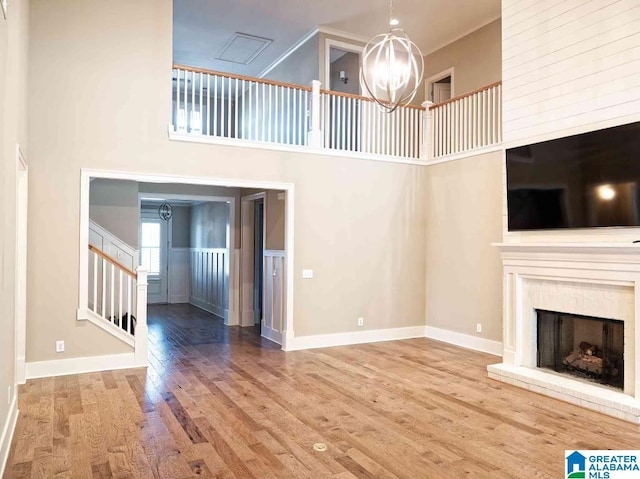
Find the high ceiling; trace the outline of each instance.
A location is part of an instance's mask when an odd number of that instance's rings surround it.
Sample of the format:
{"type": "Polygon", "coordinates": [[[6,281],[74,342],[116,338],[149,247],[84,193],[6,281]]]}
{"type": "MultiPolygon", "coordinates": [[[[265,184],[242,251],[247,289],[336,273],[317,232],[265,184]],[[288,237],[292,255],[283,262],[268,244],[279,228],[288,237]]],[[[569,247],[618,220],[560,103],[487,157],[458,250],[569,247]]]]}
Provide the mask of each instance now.
{"type": "MultiPolygon", "coordinates": [[[[389,4],[387,0],[174,0],[174,62],[181,64],[253,76],[258,76],[292,46],[317,26],[321,26],[350,33],[367,39],[388,29],[389,4]],[[268,38],[274,40],[250,64],[244,65],[215,59],[235,32],[268,38]]],[[[424,53],[431,52],[484,25],[500,16],[501,0],[394,0],[394,16],[400,20],[400,25],[424,53]]]]}

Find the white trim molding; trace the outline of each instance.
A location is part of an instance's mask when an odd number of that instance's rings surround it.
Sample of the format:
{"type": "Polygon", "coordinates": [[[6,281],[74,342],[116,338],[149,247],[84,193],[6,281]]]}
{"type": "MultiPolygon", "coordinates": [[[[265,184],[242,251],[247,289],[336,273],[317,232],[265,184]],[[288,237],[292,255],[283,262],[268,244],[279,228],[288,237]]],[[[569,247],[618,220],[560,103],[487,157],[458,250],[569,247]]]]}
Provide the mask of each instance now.
{"type": "Polygon", "coordinates": [[[295,337],[291,340],[287,341],[287,351],[301,350],[340,346],[387,341],[420,338],[425,337],[425,326],[413,326],[411,327],[393,328],[329,334],[295,337]]]}
{"type": "MultiPolygon", "coordinates": [[[[0,437],[0,477],[5,477],[4,474],[12,440],[14,434],[19,413],[18,408],[17,394],[14,392],[10,407],[7,416],[6,421],[2,430],[2,434],[0,437]]],[[[13,386],[14,390],[16,390],[17,386],[13,386]]]]}
{"type": "MultiPolygon", "coordinates": [[[[77,315],[78,319],[85,319],[88,315],[88,284],[86,280],[88,273],[88,255],[85,253],[88,247],[89,221],[89,193],[91,178],[104,178],[135,181],[150,183],[171,183],[216,186],[265,190],[280,190],[285,192],[285,248],[287,252],[286,265],[286,290],[285,295],[286,305],[285,328],[283,338],[283,349],[287,350],[285,341],[294,337],[293,326],[294,298],[294,193],[295,187],[294,183],[222,178],[196,177],[145,173],[141,172],[100,170],[81,168],[80,191],[79,268],[79,295],[77,315]]],[[[233,314],[233,320],[240,317],[242,311],[233,314]]],[[[108,366],[103,369],[114,369],[108,366]]]]}
{"type": "Polygon", "coordinates": [[[443,342],[464,348],[482,352],[497,356],[502,356],[503,346],[502,342],[488,339],[444,329],[430,326],[426,326],[425,331],[425,335],[427,338],[443,342]]]}
{"type": "Polygon", "coordinates": [[[492,145],[487,147],[479,148],[463,152],[445,156],[432,160],[425,162],[425,166],[431,166],[452,161],[462,160],[477,156],[479,156],[494,152],[503,151],[503,144],[498,144],[496,145],[492,145]]]}
{"type": "Polygon", "coordinates": [[[451,77],[451,98],[455,98],[455,67],[452,66],[440,72],[425,79],[424,84],[424,98],[428,101],[434,101],[434,99],[429,97],[429,86],[449,76],[451,77]]]}
{"type": "Polygon", "coordinates": [[[27,362],[26,367],[27,378],[32,379],[57,376],[123,369],[136,368],[141,367],[136,365],[134,352],[110,355],[71,358],[56,360],[33,362],[27,362]]]}

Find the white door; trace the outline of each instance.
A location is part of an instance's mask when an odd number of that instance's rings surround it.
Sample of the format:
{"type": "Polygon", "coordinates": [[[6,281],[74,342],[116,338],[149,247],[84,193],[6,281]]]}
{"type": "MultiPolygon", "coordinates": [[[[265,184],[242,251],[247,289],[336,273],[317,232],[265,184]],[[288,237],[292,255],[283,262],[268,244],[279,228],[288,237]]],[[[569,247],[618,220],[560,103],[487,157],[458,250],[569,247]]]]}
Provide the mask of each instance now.
{"type": "Polygon", "coordinates": [[[433,91],[434,103],[438,104],[446,101],[451,99],[451,83],[434,83],[433,87],[433,91]]]}
{"type": "Polygon", "coordinates": [[[168,263],[167,258],[168,254],[168,222],[161,219],[156,215],[147,214],[141,213],[140,240],[140,263],[148,272],[148,291],[147,304],[163,303],[167,303],[168,291],[168,263]]]}

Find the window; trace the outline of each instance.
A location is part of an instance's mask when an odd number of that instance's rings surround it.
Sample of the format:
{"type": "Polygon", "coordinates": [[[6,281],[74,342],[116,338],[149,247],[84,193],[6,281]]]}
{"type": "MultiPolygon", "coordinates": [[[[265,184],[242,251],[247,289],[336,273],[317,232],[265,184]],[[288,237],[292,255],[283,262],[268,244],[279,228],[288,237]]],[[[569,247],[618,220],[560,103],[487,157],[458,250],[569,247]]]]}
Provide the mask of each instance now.
{"type": "Polygon", "coordinates": [[[141,227],[141,244],[140,257],[141,265],[147,270],[150,275],[160,275],[160,249],[161,245],[160,240],[161,235],[160,230],[161,226],[159,221],[154,221],[142,220],[141,227]]]}

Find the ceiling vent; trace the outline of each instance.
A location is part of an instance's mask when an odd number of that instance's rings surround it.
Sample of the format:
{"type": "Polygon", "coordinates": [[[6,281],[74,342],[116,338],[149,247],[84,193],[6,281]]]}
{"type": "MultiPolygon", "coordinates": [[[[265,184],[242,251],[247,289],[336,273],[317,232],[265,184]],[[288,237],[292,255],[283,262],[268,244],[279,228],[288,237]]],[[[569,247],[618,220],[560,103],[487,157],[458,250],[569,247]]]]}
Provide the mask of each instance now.
{"type": "Polygon", "coordinates": [[[216,58],[218,60],[247,65],[253,61],[260,53],[272,43],[272,40],[265,38],[255,36],[236,32],[226,44],[216,58]]]}

